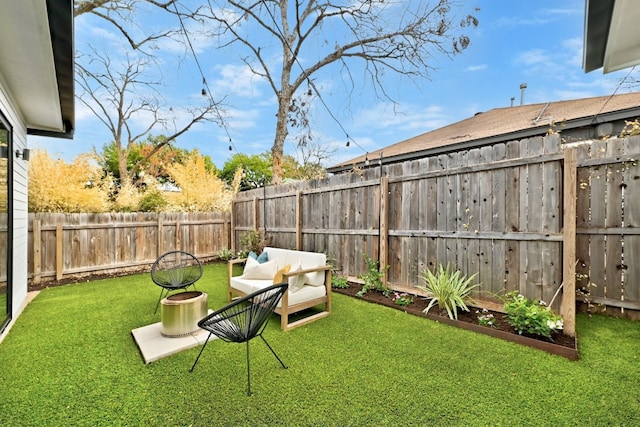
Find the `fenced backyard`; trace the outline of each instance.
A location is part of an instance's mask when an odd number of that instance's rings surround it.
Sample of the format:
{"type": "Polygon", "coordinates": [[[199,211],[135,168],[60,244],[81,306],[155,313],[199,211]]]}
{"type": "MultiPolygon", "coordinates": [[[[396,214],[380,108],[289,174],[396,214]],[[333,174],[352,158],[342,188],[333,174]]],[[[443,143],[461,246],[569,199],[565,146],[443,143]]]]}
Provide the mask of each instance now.
{"type": "Polygon", "coordinates": [[[36,285],[49,281],[78,278],[86,275],[107,274],[146,269],[163,253],[172,250],[184,250],[197,256],[204,261],[215,259],[219,251],[230,246],[229,214],[221,212],[199,213],[124,213],[90,214],[29,214],[29,251],[32,255],[29,259],[28,269],[30,282],[36,285]]]}
{"type": "MultiPolygon", "coordinates": [[[[423,269],[449,263],[468,275],[477,273],[482,286],[480,298],[493,301],[496,294],[515,289],[527,297],[551,302],[563,282],[565,294],[579,290],[578,300],[605,305],[608,312],[637,318],[640,307],[640,265],[636,263],[640,249],[640,169],[636,160],[640,157],[640,139],[632,137],[565,146],[559,134],[555,134],[440,155],[398,164],[380,166],[322,180],[262,188],[241,193],[234,199],[231,221],[233,247],[248,230],[262,230],[273,246],[327,253],[344,275],[355,277],[366,272],[365,254],[389,266],[387,282],[397,289],[417,290],[418,275],[423,269]]],[[[561,297],[555,297],[554,308],[559,310],[561,297]]]]}
{"type": "Polygon", "coordinates": [[[481,299],[495,302],[494,294],[516,289],[525,296],[550,302],[558,291],[553,309],[561,310],[561,284],[573,294],[573,288],[590,293],[578,292],[577,300],[604,305],[610,314],[639,318],[640,302],[640,215],[640,139],[633,137],[590,142],[568,148],[556,134],[424,158],[416,161],[380,166],[319,180],[263,188],[240,193],[234,200],[231,213],[30,214],[29,221],[29,277],[32,284],[98,274],[147,269],[160,253],[181,248],[207,261],[215,258],[225,248],[239,249],[239,240],[250,230],[262,230],[273,246],[326,253],[344,275],[354,278],[366,272],[365,254],[389,267],[387,278],[389,286],[416,292],[421,270],[448,263],[468,275],[477,273],[482,286],[481,299]]]}

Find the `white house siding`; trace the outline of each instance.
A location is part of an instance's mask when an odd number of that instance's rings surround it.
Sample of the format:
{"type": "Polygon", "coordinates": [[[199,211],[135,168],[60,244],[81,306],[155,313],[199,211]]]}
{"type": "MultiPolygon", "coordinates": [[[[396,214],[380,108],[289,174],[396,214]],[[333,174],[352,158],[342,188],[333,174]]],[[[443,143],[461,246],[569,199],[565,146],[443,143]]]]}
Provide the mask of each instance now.
{"type": "MultiPolygon", "coordinates": [[[[28,246],[27,242],[28,237],[27,174],[27,162],[10,153],[9,157],[13,162],[13,221],[14,219],[12,250],[13,254],[12,311],[12,321],[2,334],[5,335],[26,304],[28,287],[27,282],[28,246]]],[[[0,77],[0,109],[10,123],[13,129],[13,150],[23,150],[26,146],[27,135],[25,122],[14,107],[7,90],[0,77]]]]}

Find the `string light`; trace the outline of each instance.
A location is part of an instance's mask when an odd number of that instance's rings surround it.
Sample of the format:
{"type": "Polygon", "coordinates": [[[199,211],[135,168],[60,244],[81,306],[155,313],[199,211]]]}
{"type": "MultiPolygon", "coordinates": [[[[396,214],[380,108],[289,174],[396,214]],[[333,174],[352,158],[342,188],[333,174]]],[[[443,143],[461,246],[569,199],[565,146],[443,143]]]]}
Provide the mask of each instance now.
{"type": "Polygon", "coordinates": [[[365,156],[365,160],[364,164],[365,166],[369,166],[368,151],[365,156]]]}
{"type": "Polygon", "coordinates": [[[181,29],[184,35],[191,53],[193,57],[199,72],[202,77],[202,83],[203,87],[201,93],[203,97],[208,97],[210,102],[213,107],[221,126],[229,139],[229,150],[233,151],[234,148],[228,127],[218,107],[218,105],[211,94],[211,90],[208,86],[202,67],[194,49],[191,40],[183,22],[181,14],[178,9],[177,2],[172,2],[180,24],[181,29]]]}
{"type": "MultiPolygon", "coordinates": [[[[300,62],[293,49],[290,45],[287,38],[279,26],[272,12],[268,7],[265,11],[269,14],[276,29],[287,47],[291,53],[294,61],[299,67],[303,75],[306,79],[310,88],[307,93],[311,97],[313,89],[318,99],[330,116],[336,123],[340,129],[344,132],[347,138],[346,148],[350,146],[350,138],[343,125],[333,113],[333,112],[328,106],[314,83],[307,74],[305,69],[300,62]]],[[[363,147],[354,140],[352,142],[364,152],[366,152],[363,147]]]]}

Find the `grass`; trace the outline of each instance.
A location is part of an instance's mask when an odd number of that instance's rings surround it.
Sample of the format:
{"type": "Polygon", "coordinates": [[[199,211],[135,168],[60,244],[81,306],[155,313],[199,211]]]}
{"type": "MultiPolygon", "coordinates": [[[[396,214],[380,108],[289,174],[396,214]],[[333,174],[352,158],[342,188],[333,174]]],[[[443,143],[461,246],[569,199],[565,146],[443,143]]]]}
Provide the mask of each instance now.
{"type": "MultiPolygon", "coordinates": [[[[209,344],[193,374],[188,371],[200,348],[193,348],[145,366],[130,334],[131,329],[160,321],[153,313],[159,290],[145,274],[45,289],[30,303],[0,346],[0,425],[77,426],[123,425],[202,426],[263,426],[464,425],[485,426],[640,425],[640,322],[611,318],[577,316],[581,359],[575,362],[536,350],[455,328],[335,293],[332,315],[290,332],[281,332],[275,315],[264,334],[289,367],[284,371],[259,339],[251,342],[252,382],[253,395],[247,398],[244,346],[216,341],[209,344]]],[[[225,264],[207,265],[197,288],[208,292],[211,309],[224,305],[225,264]]]]}

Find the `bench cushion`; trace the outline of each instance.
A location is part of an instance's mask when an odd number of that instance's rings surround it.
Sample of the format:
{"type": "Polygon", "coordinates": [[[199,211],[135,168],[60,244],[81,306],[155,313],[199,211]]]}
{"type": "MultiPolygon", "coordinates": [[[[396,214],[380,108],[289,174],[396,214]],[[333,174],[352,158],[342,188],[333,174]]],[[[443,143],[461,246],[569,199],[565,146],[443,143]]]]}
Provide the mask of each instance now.
{"type": "Polygon", "coordinates": [[[269,279],[272,281],[278,270],[278,266],[275,260],[260,263],[256,260],[252,258],[248,258],[243,272],[242,277],[249,279],[259,280],[262,279],[269,279]]]}
{"type": "MultiPolygon", "coordinates": [[[[268,253],[268,258],[270,261],[275,260],[278,266],[282,267],[286,265],[297,266],[299,262],[303,269],[310,269],[326,265],[326,255],[322,253],[299,251],[277,248],[265,247],[263,251],[268,253]]],[[[304,283],[314,286],[324,286],[325,275],[324,270],[320,272],[310,273],[305,274],[304,283]]]]}
{"type": "MultiPolygon", "coordinates": [[[[242,276],[232,277],[230,283],[231,287],[240,291],[245,294],[250,294],[259,290],[273,285],[273,280],[260,279],[247,279],[242,276]]],[[[308,301],[313,299],[322,297],[326,295],[326,288],[323,286],[304,286],[295,292],[289,291],[288,300],[289,306],[308,301]]],[[[281,300],[277,305],[281,307],[281,300]]]]}

